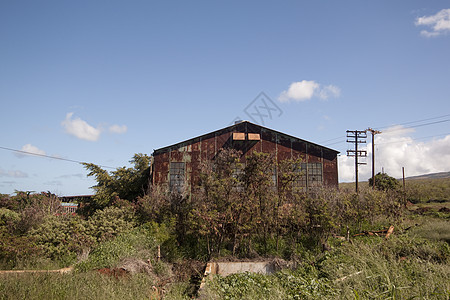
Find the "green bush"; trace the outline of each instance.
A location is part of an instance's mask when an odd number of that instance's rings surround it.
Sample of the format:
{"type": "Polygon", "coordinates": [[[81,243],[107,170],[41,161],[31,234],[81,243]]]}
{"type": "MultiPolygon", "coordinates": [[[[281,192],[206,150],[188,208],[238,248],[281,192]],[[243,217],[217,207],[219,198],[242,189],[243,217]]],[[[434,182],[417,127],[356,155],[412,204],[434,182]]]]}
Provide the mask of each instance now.
{"type": "MultiPolygon", "coordinates": [[[[32,238],[28,236],[19,236],[11,233],[7,231],[5,227],[0,227],[0,269],[10,269],[19,268],[24,265],[27,266],[29,261],[33,262],[34,261],[40,260],[40,256],[43,254],[37,246],[32,238]]],[[[35,263],[32,265],[40,265],[35,263]]]]}
{"type": "Polygon", "coordinates": [[[20,220],[20,214],[12,210],[2,207],[0,209],[0,226],[6,226],[8,227],[16,223],[20,220]]]}
{"type": "Polygon", "coordinates": [[[83,230],[82,220],[76,217],[68,217],[68,218],[56,216],[48,216],[38,228],[31,230],[29,234],[35,241],[37,245],[45,255],[45,256],[55,260],[61,261],[61,265],[69,265],[75,261],[78,252],[83,245],[77,244],[77,234],[80,234],[83,230]]]}
{"type": "Polygon", "coordinates": [[[85,231],[86,235],[90,236],[95,237],[98,242],[104,241],[109,239],[119,234],[120,233],[129,231],[134,228],[136,224],[133,210],[129,208],[125,207],[121,208],[117,207],[108,207],[102,210],[97,210],[87,221],[85,227],[85,231]]]}
{"type": "MultiPolygon", "coordinates": [[[[375,174],[375,187],[379,190],[387,191],[388,190],[395,190],[399,188],[400,186],[398,180],[392,177],[385,173],[380,173],[375,174]]],[[[373,186],[373,178],[369,178],[369,186],[373,186]]]]}
{"type": "Polygon", "coordinates": [[[87,220],[82,219],[78,216],[59,216],[51,215],[45,218],[43,222],[37,228],[31,229],[28,235],[32,237],[39,249],[41,249],[45,256],[60,262],[60,264],[66,266],[75,262],[78,255],[88,251],[102,241],[106,241],[122,233],[131,231],[135,225],[132,211],[126,208],[109,207],[103,210],[96,211],[94,215],[87,220]]]}
{"type": "Polygon", "coordinates": [[[85,271],[109,267],[114,267],[123,259],[132,257],[135,258],[139,258],[145,260],[156,257],[157,240],[152,236],[148,227],[143,226],[130,231],[119,234],[116,238],[102,242],[90,254],[87,260],[76,265],[76,269],[79,271],[85,271]]]}

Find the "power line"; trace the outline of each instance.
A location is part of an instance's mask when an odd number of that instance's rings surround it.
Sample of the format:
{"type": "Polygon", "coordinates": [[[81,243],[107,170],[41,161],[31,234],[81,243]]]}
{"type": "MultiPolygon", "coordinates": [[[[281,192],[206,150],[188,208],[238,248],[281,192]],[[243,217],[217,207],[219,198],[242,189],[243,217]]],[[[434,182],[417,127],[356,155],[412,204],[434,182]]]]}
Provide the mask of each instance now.
{"type": "MultiPolygon", "coordinates": [[[[425,126],[442,123],[450,121],[450,119],[445,119],[447,120],[442,120],[428,123],[405,127],[397,129],[390,130],[384,131],[387,132],[392,132],[410,129],[425,126]]],[[[397,124],[398,125],[403,125],[412,124],[425,121],[434,120],[450,116],[450,114],[446,114],[446,115],[439,116],[430,118],[413,121],[397,124]]],[[[338,137],[319,142],[320,144],[340,139],[343,139],[347,136],[341,136],[339,137],[338,137]]],[[[329,146],[347,142],[344,140],[340,141],[326,144],[323,146],[329,146]]],[[[379,129],[388,128],[396,125],[386,125],[388,126],[373,127],[379,129]]]]}
{"type": "Polygon", "coordinates": [[[406,127],[395,129],[383,131],[386,132],[393,132],[397,131],[406,130],[408,129],[420,127],[430,125],[437,124],[441,123],[448,122],[450,121],[450,119],[446,119],[446,120],[437,121],[428,123],[422,124],[406,127]]]}
{"type": "MultiPolygon", "coordinates": [[[[414,141],[417,140],[425,139],[429,138],[445,136],[450,134],[450,132],[446,133],[445,133],[438,135],[429,136],[416,138],[411,138],[410,140],[414,141]]],[[[390,144],[397,143],[401,143],[406,141],[392,141],[394,142],[389,142],[379,143],[376,145],[390,144]]]]}
{"type": "MultiPolygon", "coordinates": [[[[445,133],[437,135],[428,136],[416,138],[412,138],[409,140],[414,140],[412,141],[418,140],[430,138],[437,137],[445,136],[450,134],[450,132],[446,133],[445,133]]],[[[391,142],[377,143],[377,147],[379,145],[395,143],[400,143],[405,141],[393,141],[395,142],[391,142]]],[[[325,144],[324,146],[329,146],[335,144],[344,143],[347,141],[340,141],[338,142],[337,142],[329,144],[325,144]]]]}
{"type": "Polygon", "coordinates": [[[450,116],[450,114],[448,114],[440,116],[424,119],[413,121],[411,121],[403,123],[390,125],[386,126],[376,127],[375,128],[381,129],[386,128],[397,125],[405,125],[417,123],[426,121],[438,119],[450,116]]]}
{"type": "Polygon", "coordinates": [[[339,139],[346,138],[346,136],[339,136],[341,137],[334,138],[327,140],[319,142],[320,144],[323,143],[329,142],[332,141],[339,139]]]}
{"type": "Polygon", "coordinates": [[[345,143],[346,142],[344,139],[343,141],[334,142],[334,143],[326,144],[323,146],[328,146],[341,143],[345,143]]]}
{"type": "MultiPolygon", "coordinates": [[[[37,153],[30,152],[11,148],[5,147],[0,146],[0,149],[6,150],[18,153],[30,155],[52,159],[53,159],[70,162],[81,164],[87,163],[81,161],[64,158],[37,153]]],[[[117,168],[113,167],[102,165],[98,165],[99,167],[106,168],[115,169],[117,168]]]]}

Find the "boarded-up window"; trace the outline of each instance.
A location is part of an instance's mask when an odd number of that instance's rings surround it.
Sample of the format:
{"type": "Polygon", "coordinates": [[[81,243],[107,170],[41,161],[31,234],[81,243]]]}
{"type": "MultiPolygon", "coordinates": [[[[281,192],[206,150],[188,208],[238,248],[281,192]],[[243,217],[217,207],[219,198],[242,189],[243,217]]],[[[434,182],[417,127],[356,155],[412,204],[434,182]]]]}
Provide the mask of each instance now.
{"type": "Polygon", "coordinates": [[[170,165],[170,172],[169,170],[170,178],[170,187],[171,191],[182,192],[184,187],[185,181],[185,163],[183,162],[171,162],[170,165]]]}
{"type": "Polygon", "coordinates": [[[260,140],[260,134],[256,133],[248,133],[248,140],[260,140]]]}
{"type": "Polygon", "coordinates": [[[233,135],[233,140],[245,140],[245,133],[234,132],[233,135]]]}

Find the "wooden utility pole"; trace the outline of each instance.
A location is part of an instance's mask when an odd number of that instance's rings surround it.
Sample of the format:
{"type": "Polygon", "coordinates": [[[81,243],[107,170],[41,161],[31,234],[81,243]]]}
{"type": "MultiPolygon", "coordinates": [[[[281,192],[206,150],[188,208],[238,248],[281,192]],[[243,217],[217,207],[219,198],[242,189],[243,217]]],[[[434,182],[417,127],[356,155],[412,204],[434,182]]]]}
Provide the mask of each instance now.
{"type": "Polygon", "coordinates": [[[371,128],[368,128],[367,131],[370,131],[372,135],[372,188],[375,189],[375,142],[374,144],[375,139],[375,135],[381,133],[381,131],[378,131],[371,128]]]}
{"type": "Polygon", "coordinates": [[[403,190],[403,200],[405,206],[406,204],[406,192],[405,177],[405,169],[406,168],[402,167],[402,174],[403,190]]]}
{"type": "Polygon", "coordinates": [[[358,165],[363,165],[367,163],[363,162],[358,162],[358,158],[361,157],[367,157],[367,151],[365,150],[358,150],[358,144],[365,143],[366,143],[366,140],[367,136],[366,131],[359,131],[357,130],[353,131],[347,130],[347,138],[350,138],[351,140],[347,139],[348,144],[349,143],[354,143],[355,145],[355,149],[353,150],[347,150],[347,156],[351,157],[355,157],[355,169],[356,187],[355,189],[357,194],[359,192],[358,185],[358,165]]]}

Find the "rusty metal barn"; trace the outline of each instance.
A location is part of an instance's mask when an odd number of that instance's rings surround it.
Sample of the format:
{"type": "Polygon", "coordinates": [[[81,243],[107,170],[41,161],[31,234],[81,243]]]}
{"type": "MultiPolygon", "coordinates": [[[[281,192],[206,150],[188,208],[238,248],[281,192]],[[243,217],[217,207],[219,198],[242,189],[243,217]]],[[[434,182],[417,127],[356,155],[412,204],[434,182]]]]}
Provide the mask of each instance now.
{"type": "Polygon", "coordinates": [[[299,179],[298,186],[306,190],[312,187],[338,187],[338,172],[337,159],[338,151],[313,143],[246,121],[241,121],[231,126],[184,141],[173,145],[158,149],[153,151],[152,178],[154,185],[161,185],[173,190],[182,188],[190,191],[192,186],[196,186],[198,182],[201,163],[207,160],[212,160],[220,148],[233,148],[242,152],[241,162],[245,163],[245,157],[255,151],[269,153],[273,153],[277,161],[293,158],[302,158],[301,168],[303,176],[299,179]]]}

